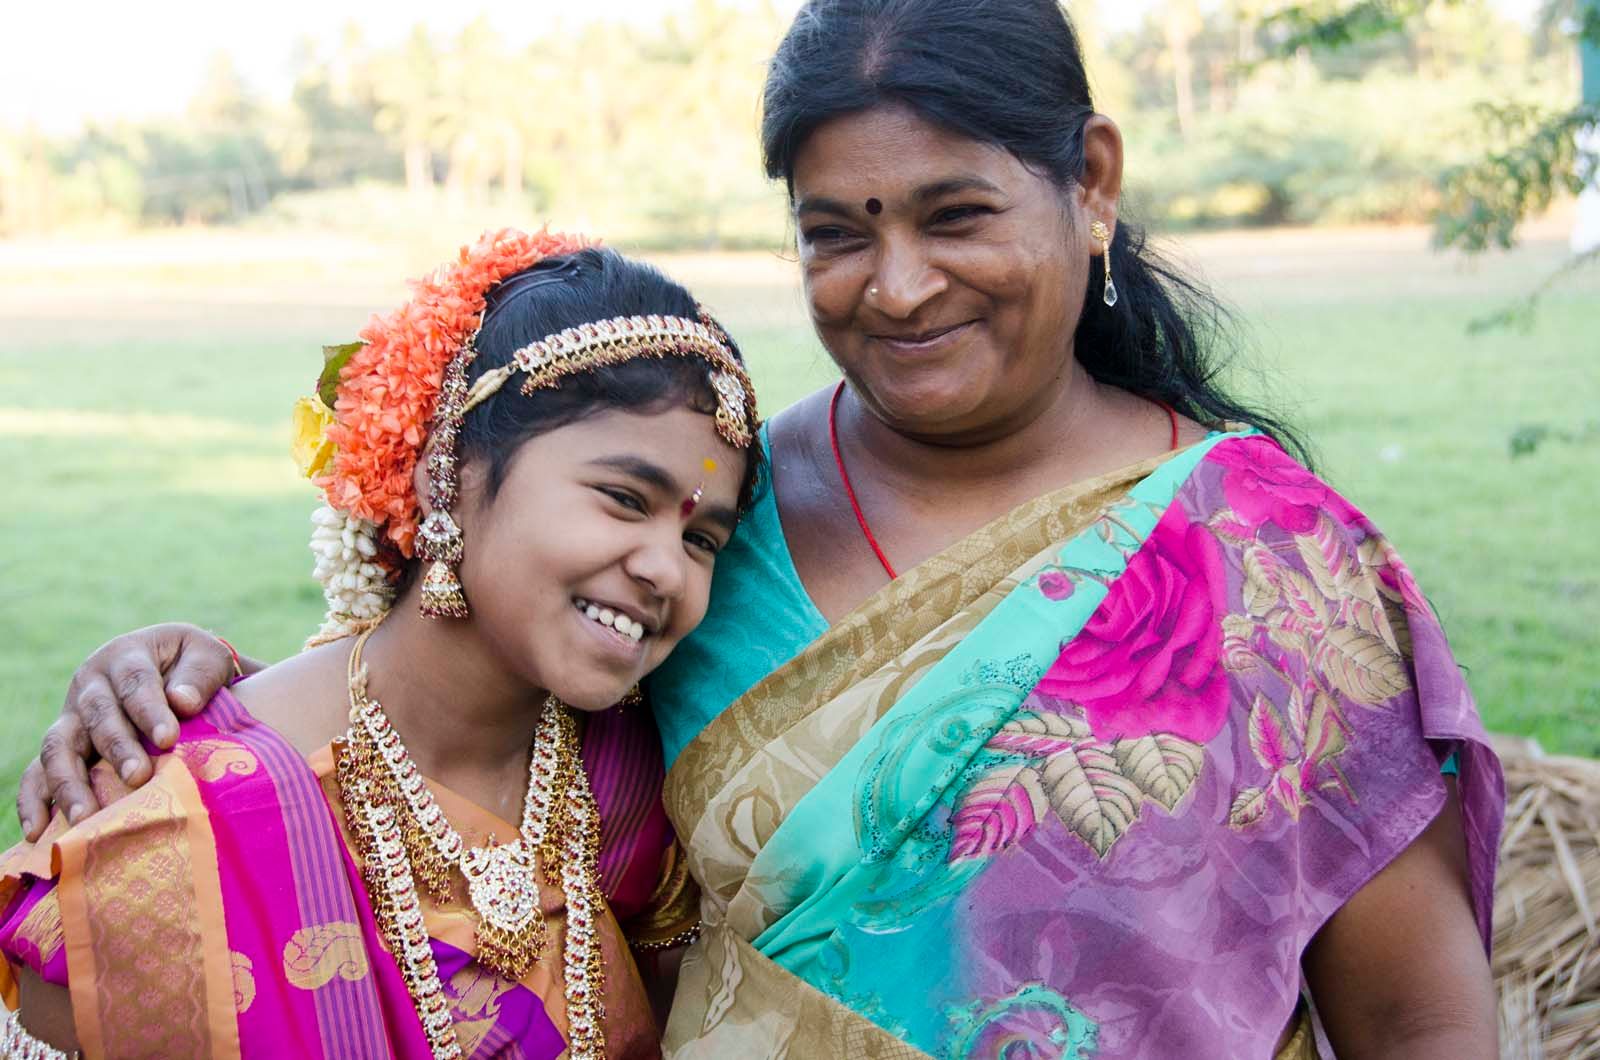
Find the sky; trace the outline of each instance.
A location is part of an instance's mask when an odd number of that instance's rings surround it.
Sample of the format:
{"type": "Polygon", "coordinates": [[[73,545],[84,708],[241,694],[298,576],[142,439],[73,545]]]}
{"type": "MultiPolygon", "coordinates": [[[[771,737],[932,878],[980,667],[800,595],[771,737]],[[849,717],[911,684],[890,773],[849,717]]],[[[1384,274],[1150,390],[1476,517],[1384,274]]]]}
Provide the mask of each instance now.
{"type": "MultiPolygon", "coordinates": [[[[0,0],[0,125],[38,128],[49,133],[70,133],[90,120],[148,117],[182,112],[216,53],[227,52],[248,84],[266,98],[285,98],[293,79],[292,57],[297,42],[307,38],[326,43],[336,40],[345,26],[355,24],[367,41],[379,43],[402,38],[419,22],[441,33],[456,30],[481,15],[517,43],[585,18],[621,18],[651,22],[691,0],[504,0],[494,4],[477,0],[269,0],[240,4],[220,0],[77,0],[0,0]]],[[[1136,23],[1157,0],[1104,0],[1099,7],[1109,30],[1136,23]]],[[[1538,0],[1493,0],[1513,16],[1526,17],[1538,0]]],[[[780,10],[795,10],[800,0],[770,0],[780,10]]],[[[766,0],[729,0],[746,6],[766,0]]]]}

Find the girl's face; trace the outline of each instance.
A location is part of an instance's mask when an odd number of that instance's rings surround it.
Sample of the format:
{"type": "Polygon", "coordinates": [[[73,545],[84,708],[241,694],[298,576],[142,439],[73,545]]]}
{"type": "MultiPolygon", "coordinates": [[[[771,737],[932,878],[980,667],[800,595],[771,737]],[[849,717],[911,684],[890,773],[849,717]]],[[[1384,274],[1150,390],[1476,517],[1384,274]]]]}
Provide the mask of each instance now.
{"type": "Polygon", "coordinates": [[[486,503],[475,464],[465,466],[458,516],[467,545],[460,575],[480,637],[509,671],[581,710],[609,707],[663,660],[705,615],[714,561],[736,527],[738,498],[747,457],[721,440],[710,416],[684,407],[653,414],[609,411],[530,439],[515,453],[498,496],[486,503]]]}

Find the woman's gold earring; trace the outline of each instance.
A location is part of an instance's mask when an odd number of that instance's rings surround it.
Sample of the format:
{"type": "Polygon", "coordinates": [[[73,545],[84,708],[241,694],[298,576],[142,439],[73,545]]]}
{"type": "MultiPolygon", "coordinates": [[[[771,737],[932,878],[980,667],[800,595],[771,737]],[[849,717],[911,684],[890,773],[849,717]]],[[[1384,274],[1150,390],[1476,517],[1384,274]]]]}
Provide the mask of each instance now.
{"type": "Polygon", "coordinates": [[[1111,250],[1112,232],[1104,221],[1096,220],[1091,223],[1090,230],[1091,237],[1102,244],[1103,250],[1104,285],[1103,300],[1106,307],[1114,307],[1118,301],[1118,293],[1112,276],[1111,263],[1111,250]]]}

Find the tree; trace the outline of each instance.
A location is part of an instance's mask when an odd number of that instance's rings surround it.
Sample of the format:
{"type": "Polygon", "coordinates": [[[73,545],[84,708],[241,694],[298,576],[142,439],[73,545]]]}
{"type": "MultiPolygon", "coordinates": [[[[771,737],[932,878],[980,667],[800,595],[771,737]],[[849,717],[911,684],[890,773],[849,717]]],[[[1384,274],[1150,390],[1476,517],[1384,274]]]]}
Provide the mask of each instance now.
{"type": "Polygon", "coordinates": [[[445,137],[446,116],[442,106],[443,71],[441,54],[425,27],[417,26],[400,49],[378,55],[367,67],[366,73],[377,108],[375,119],[378,128],[398,140],[402,150],[406,185],[415,194],[423,194],[433,187],[433,154],[445,137]]]}
{"type": "MultiPolygon", "coordinates": [[[[1443,202],[1435,218],[1435,243],[1473,253],[1513,247],[1522,222],[1548,207],[1558,193],[1580,194],[1600,181],[1600,0],[1544,0],[1540,21],[1548,41],[1563,27],[1585,59],[1585,98],[1569,107],[1550,108],[1488,100],[1476,104],[1477,113],[1495,146],[1481,157],[1450,169],[1442,181],[1443,202]]],[[[1263,15],[1262,22],[1280,56],[1306,49],[1342,49],[1391,36],[1426,19],[1462,5],[1463,0],[1312,0],[1287,3],[1263,15]]],[[[1542,294],[1562,277],[1600,262],[1600,246],[1580,251],[1518,303],[1473,323],[1475,329],[1529,321],[1542,294]]]]}

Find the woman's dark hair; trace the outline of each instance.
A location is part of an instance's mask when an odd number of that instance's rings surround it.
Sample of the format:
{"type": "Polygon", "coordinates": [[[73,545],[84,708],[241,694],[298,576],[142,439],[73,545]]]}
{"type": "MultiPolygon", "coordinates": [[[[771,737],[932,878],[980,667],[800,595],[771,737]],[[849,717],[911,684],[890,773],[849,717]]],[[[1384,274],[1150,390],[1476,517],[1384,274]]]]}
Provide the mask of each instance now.
{"type": "MultiPolygon", "coordinates": [[[[695,319],[700,309],[689,292],[657,269],[608,249],[592,248],[546,259],[502,281],[489,291],[483,323],[475,343],[477,356],[469,371],[469,380],[510,362],[515,351],[558,331],[610,317],[658,314],[695,319]]],[[[464,459],[487,461],[486,499],[492,500],[503,485],[512,460],[522,442],[610,409],[652,414],[683,406],[714,416],[718,406],[706,363],[696,358],[644,357],[564,378],[560,387],[523,394],[517,373],[489,401],[467,414],[459,436],[459,452],[464,459]]],[[[761,477],[761,447],[752,444],[741,490],[740,508],[747,506],[761,477]]],[[[729,338],[733,356],[743,358],[729,338]]]]}
{"type": "MultiPolygon", "coordinates": [[[[810,0],[797,16],[770,63],[764,98],[761,141],[768,177],[785,179],[792,196],[795,156],[811,134],[829,120],[884,104],[901,104],[929,122],[976,141],[997,146],[1066,187],[1080,180],[1084,166],[1084,126],[1095,112],[1076,33],[1057,0],[810,0]]],[[[1274,416],[1249,408],[1225,391],[1218,377],[1231,318],[1212,294],[1151,252],[1140,227],[1119,221],[1112,246],[1113,276],[1121,296],[1114,308],[1101,300],[1103,258],[1096,257],[1075,339],[1076,356],[1094,379],[1168,404],[1203,424],[1248,421],[1305,459],[1307,450],[1294,431],[1274,416]]]]}

